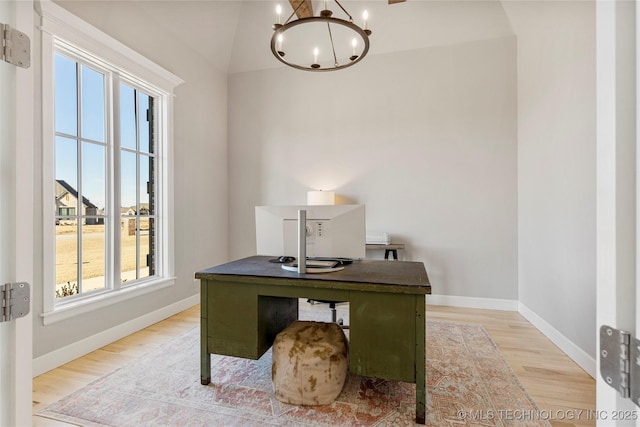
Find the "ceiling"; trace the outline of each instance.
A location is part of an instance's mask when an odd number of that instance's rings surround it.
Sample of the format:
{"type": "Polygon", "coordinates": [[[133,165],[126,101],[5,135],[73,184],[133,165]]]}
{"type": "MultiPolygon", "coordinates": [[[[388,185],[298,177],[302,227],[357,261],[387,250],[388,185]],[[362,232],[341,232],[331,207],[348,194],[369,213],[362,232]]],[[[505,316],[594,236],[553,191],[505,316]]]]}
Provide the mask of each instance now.
{"type": "MultiPolygon", "coordinates": [[[[272,32],[271,26],[275,21],[275,4],[280,3],[284,9],[283,21],[292,10],[288,0],[165,0],[161,1],[141,0],[128,0],[128,7],[134,3],[139,10],[168,31],[188,48],[193,50],[222,72],[234,73],[284,66],[272,56],[269,45],[272,32]]],[[[373,31],[369,55],[379,54],[500,37],[513,34],[509,20],[500,1],[484,1],[480,0],[460,1],[411,0],[391,5],[385,0],[342,0],[341,4],[347,9],[357,24],[364,9],[369,12],[369,28],[373,31]]],[[[57,1],[68,5],[73,10],[75,1],[57,1]]],[[[320,3],[314,1],[314,11],[322,9],[320,3]]],[[[337,6],[330,0],[331,9],[337,12],[337,6]]],[[[118,2],[109,2],[113,7],[118,2]]]]}

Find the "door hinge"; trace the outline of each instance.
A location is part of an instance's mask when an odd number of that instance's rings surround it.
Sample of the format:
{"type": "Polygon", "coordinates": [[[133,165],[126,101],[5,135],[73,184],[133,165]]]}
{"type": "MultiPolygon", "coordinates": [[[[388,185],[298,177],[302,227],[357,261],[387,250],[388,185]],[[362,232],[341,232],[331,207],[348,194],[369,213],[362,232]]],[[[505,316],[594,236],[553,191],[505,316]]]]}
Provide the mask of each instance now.
{"type": "Polygon", "coordinates": [[[0,322],[3,322],[26,316],[30,310],[30,285],[24,281],[19,283],[11,283],[0,286],[0,295],[2,303],[2,310],[0,320],[0,322]]]}
{"type": "Polygon", "coordinates": [[[11,64],[24,68],[29,68],[30,64],[30,39],[26,34],[12,28],[7,24],[0,23],[0,36],[2,40],[0,47],[0,55],[1,59],[11,64]]]}
{"type": "Polygon", "coordinates": [[[623,398],[630,398],[636,405],[640,406],[640,340],[632,336],[629,332],[617,329],[603,324],[600,329],[600,372],[603,378],[609,385],[617,390],[623,398]]]}

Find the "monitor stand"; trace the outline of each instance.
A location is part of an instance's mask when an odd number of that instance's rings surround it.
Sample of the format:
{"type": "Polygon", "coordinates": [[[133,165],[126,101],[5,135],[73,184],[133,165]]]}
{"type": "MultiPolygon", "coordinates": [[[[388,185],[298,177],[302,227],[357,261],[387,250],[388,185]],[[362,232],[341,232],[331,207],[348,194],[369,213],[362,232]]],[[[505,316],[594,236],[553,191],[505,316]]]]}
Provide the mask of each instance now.
{"type": "MultiPolygon", "coordinates": [[[[314,267],[309,265],[309,261],[307,261],[306,273],[327,273],[339,271],[345,268],[341,266],[333,267],[314,267]]],[[[287,270],[287,271],[298,272],[298,264],[283,264],[280,268],[287,270]]]]}
{"type": "Polygon", "coordinates": [[[311,273],[328,273],[342,270],[345,267],[339,266],[337,261],[315,260],[307,260],[306,251],[306,210],[298,210],[298,261],[290,264],[284,264],[280,267],[288,271],[296,272],[300,274],[311,273]]]}

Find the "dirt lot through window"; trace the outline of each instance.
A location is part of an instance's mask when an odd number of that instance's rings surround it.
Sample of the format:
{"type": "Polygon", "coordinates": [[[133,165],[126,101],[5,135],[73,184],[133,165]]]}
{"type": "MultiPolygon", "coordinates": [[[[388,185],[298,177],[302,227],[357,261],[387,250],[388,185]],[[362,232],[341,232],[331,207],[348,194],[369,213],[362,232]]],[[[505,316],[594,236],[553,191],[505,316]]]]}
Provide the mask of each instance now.
{"type": "MultiPolygon", "coordinates": [[[[76,225],[56,225],[56,284],[77,283],[77,254],[78,246],[76,225]]],[[[82,229],[83,236],[82,261],[83,279],[87,279],[105,276],[105,225],[84,225],[82,229]]],[[[121,272],[136,271],[136,234],[129,235],[126,222],[121,234],[121,272]]],[[[146,256],[148,252],[149,232],[148,234],[148,220],[142,222],[142,229],[140,233],[140,267],[145,270],[141,274],[146,275],[146,256]]]]}

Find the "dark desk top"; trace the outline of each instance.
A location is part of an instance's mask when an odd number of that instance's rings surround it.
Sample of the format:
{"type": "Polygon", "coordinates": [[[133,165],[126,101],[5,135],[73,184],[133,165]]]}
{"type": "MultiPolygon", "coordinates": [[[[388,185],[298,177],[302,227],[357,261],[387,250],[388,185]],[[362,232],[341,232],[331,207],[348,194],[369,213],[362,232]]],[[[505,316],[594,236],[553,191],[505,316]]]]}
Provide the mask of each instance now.
{"type": "Polygon", "coordinates": [[[302,286],[313,283],[322,286],[322,281],[328,287],[334,287],[345,288],[344,284],[367,284],[367,288],[379,288],[374,285],[381,285],[385,288],[394,286],[398,292],[430,294],[431,288],[424,264],[420,262],[369,260],[355,261],[340,271],[327,273],[313,273],[301,274],[282,269],[281,264],[268,262],[273,256],[253,256],[210,268],[196,273],[194,278],[209,280],[223,280],[231,276],[237,276],[237,278],[249,278],[254,277],[275,279],[275,283],[282,280],[290,280],[293,286],[302,286]]]}

